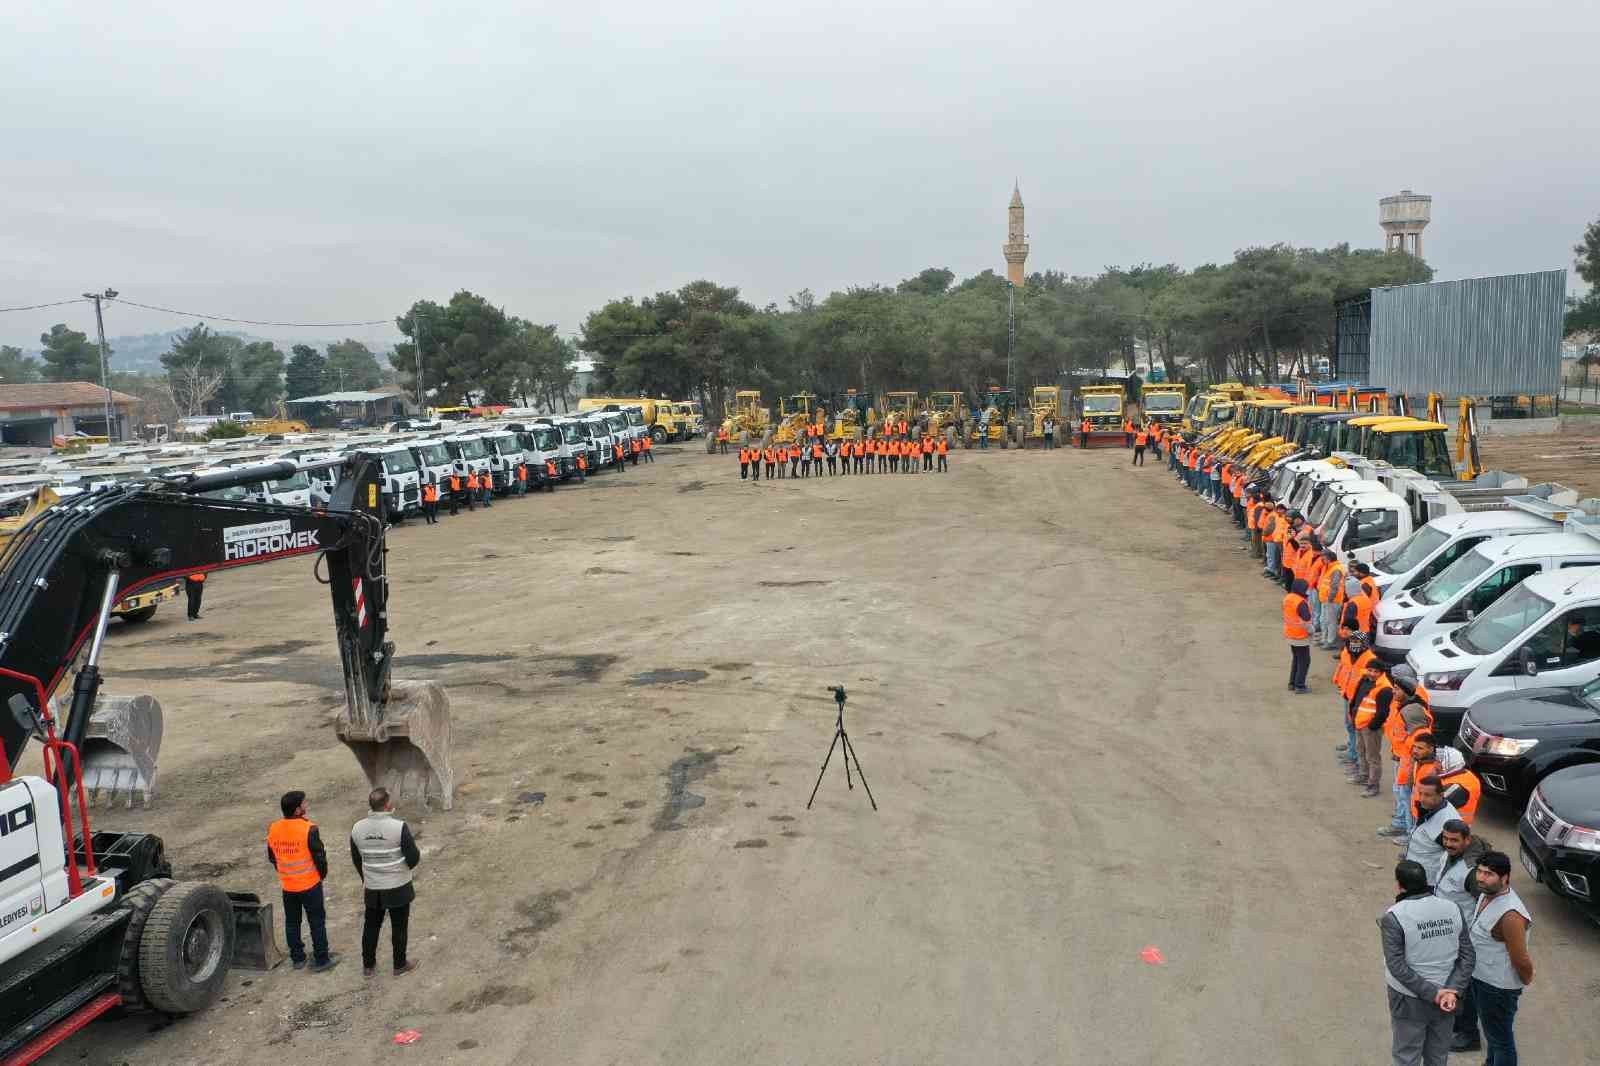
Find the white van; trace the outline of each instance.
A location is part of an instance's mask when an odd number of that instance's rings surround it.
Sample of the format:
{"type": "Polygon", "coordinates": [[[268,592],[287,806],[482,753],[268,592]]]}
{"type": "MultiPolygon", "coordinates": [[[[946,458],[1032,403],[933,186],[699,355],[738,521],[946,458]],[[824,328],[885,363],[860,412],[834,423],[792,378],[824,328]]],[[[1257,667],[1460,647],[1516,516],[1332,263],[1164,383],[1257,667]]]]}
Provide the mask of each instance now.
{"type": "Polygon", "coordinates": [[[1487,696],[1527,688],[1578,686],[1600,677],[1600,569],[1584,567],[1538,574],[1521,583],[1466,625],[1414,646],[1406,658],[1426,687],[1441,731],[1459,724],[1461,715],[1487,696]]]}
{"type": "Polygon", "coordinates": [[[1419,588],[1474,547],[1492,538],[1554,532],[1560,529],[1565,513],[1556,518],[1516,508],[1512,499],[1513,509],[1451,514],[1430,521],[1390,553],[1374,560],[1371,565],[1372,576],[1381,593],[1391,594],[1419,588]]]}
{"type": "Polygon", "coordinates": [[[1550,571],[1600,565],[1600,540],[1581,533],[1560,532],[1494,538],[1478,544],[1419,588],[1380,599],[1374,613],[1376,635],[1375,650],[1387,662],[1403,662],[1410,647],[1471,621],[1527,578],[1550,571]]]}

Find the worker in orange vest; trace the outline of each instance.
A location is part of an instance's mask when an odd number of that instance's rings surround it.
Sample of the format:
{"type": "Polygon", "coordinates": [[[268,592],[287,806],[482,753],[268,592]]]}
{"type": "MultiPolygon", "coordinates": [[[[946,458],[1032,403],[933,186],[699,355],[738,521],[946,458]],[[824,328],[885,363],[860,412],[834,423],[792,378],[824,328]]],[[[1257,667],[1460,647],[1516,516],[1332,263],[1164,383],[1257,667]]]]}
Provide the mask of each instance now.
{"type": "Polygon", "coordinates": [[[820,435],[814,437],[811,447],[811,463],[818,477],[823,476],[824,449],[820,435]]]}
{"type": "Polygon", "coordinates": [[[1340,637],[1346,637],[1355,632],[1366,634],[1369,638],[1373,636],[1373,620],[1376,598],[1373,587],[1362,583],[1360,579],[1370,576],[1370,571],[1364,564],[1357,562],[1350,565],[1346,581],[1347,598],[1340,616],[1339,631],[1340,637]],[[1355,590],[1351,595],[1352,584],[1355,590]]]}
{"type": "MultiPolygon", "coordinates": [[[[545,464],[545,475],[547,491],[554,493],[556,485],[559,480],[559,470],[556,462],[554,458],[547,458],[545,464]]],[[[526,477],[526,472],[524,469],[524,477],[526,477]]]]}
{"type": "Polygon", "coordinates": [[[1131,465],[1144,465],[1144,454],[1149,441],[1149,431],[1144,428],[1139,428],[1134,435],[1134,456],[1131,465]]]}
{"type": "Polygon", "coordinates": [[[727,454],[728,450],[729,437],[729,433],[726,427],[719,427],[716,438],[720,454],[727,454]]]}
{"type": "Polygon", "coordinates": [[[422,487],[422,513],[426,524],[436,524],[437,520],[438,500],[438,488],[437,483],[430,474],[430,481],[422,487]]]}
{"type": "Polygon", "coordinates": [[[641,454],[644,461],[653,464],[653,437],[650,435],[645,435],[641,442],[641,454]]]}
{"type": "Polygon", "coordinates": [[[1292,588],[1283,598],[1281,605],[1283,624],[1283,634],[1291,649],[1291,662],[1288,689],[1297,694],[1304,694],[1310,691],[1306,683],[1310,662],[1310,632],[1311,614],[1306,594],[1307,590],[1304,580],[1297,580],[1292,588]]]}
{"type": "Polygon", "coordinates": [[[458,513],[459,500],[462,489],[462,477],[452,469],[449,479],[450,514],[455,517],[458,513]]]}
{"type": "Polygon", "coordinates": [[[1130,417],[1125,416],[1123,422],[1123,430],[1125,438],[1125,448],[1132,448],[1134,443],[1135,427],[1130,417]]]}
{"type": "Polygon", "coordinates": [[[1333,650],[1339,646],[1338,629],[1338,619],[1346,598],[1345,585],[1346,574],[1344,566],[1333,549],[1325,547],[1322,553],[1324,565],[1318,589],[1322,617],[1320,622],[1321,646],[1324,650],[1333,650]]]}
{"type": "Polygon", "coordinates": [[[326,972],[338,964],[339,956],[329,951],[326,929],[323,883],[328,871],[326,855],[316,824],[306,818],[305,792],[293,789],[280,798],[281,819],[272,822],[267,834],[267,856],[277,873],[282,891],[285,937],[293,968],[306,968],[307,958],[301,935],[302,914],[309,925],[312,946],[311,972],[326,972]]]}
{"type": "Polygon", "coordinates": [[[469,511],[476,511],[480,487],[478,474],[469,466],[466,478],[466,500],[469,511]]]}
{"type": "Polygon", "coordinates": [[[1081,421],[1079,429],[1079,445],[1080,449],[1086,449],[1088,444],[1088,439],[1092,428],[1090,421],[1086,415],[1081,421]]]}
{"type": "Polygon", "coordinates": [[[203,596],[206,574],[200,570],[185,576],[185,589],[187,597],[187,620],[193,622],[200,620],[200,609],[203,596]]]}
{"type": "Polygon", "coordinates": [[[1363,672],[1349,704],[1358,741],[1358,782],[1364,786],[1363,796],[1369,798],[1378,796],[1382,773],[1381,751],[1384,727],[1395,708],[1396,690],[1390,680],[1383,662],[1375,656],[1366,661],[1363,672]]]}
{"type": "Polygon", "coordinates": [[[738,454],[741,480],[747,480],[749,475],[750,455],[750,448],[741,444],[738,454]]]}
{"type": "Polygon", "coordinates": [[[937,442],[937,468],[938,472],[948,472],[949,468],[948,463],[949,441],[947,436],[940,436],[937,442]]]}
{"type": "Polygon", "coordinates": [[[752,477],[752,481],[760,481],[763,469],[763,451],[761,447],[752,445],[750,449],[750,464],[752,477]]]}

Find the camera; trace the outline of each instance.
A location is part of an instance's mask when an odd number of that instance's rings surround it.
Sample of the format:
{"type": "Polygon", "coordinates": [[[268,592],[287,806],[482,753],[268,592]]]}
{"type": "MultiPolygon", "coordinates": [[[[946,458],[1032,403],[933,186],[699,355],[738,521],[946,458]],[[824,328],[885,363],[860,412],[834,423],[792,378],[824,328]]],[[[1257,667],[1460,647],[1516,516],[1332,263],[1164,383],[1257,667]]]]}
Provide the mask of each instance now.
{"type": "Polygon", "coordinates": [[[842,705],[846,702],[847,697],[845,689],[843,685],[838,685],[834,686],[829,686],[828,690],[833,693],[836,702],[842,705]]]}

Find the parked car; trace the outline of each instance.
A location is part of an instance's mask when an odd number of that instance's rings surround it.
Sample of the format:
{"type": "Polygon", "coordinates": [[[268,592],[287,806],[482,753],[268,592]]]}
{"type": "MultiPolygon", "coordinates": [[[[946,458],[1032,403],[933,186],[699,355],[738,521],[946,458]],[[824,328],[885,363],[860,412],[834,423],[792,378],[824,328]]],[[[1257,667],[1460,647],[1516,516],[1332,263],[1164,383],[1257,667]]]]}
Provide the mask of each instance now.
{"type": "Polygon", "coordinates": [[[1457,739],[1469,767],[1482,779],[1486,792],[1524,806],[1541,779],[1558,770],[1581,764],[1600,762],[1600,678],[1580,687],[1555,687],[1501,693],[1478,702],[1463,717],[1457,739]]]}
{"type": "Polygon", "coordinates": [[[1591,763],[1558,771],[1545,778],[1533,793],[1519,825],[1520,862],[1531,877],[1547,886],[1552,892],[1580,904],[1590,919],[1600,923],[1600,763],[1591,763]]]}

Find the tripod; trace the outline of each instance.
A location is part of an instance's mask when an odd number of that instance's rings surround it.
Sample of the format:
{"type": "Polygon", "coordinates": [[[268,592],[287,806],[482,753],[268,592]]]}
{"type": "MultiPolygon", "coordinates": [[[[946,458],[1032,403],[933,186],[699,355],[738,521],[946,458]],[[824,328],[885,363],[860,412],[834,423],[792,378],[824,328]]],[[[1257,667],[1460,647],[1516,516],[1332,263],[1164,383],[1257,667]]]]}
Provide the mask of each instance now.
{"type": "Polygon", "coordinates": [[[847,697],[844,686],[829,686],[834,695],[838,709],[835,734],[806,807],[810,809],[825,773],[835,747],[842,746],[843,760],[847,778],[847,787],[853,791],[853,782],[850,765],[854,759],[856,776],[859,776],[867,793],[873,810],[877,811],[876,803],[865,777],[864,772],[843,724],[843,711],[847,697]]]}

